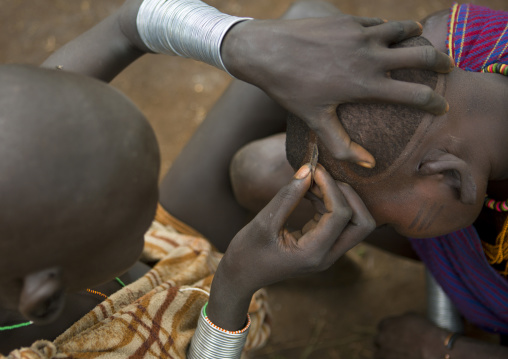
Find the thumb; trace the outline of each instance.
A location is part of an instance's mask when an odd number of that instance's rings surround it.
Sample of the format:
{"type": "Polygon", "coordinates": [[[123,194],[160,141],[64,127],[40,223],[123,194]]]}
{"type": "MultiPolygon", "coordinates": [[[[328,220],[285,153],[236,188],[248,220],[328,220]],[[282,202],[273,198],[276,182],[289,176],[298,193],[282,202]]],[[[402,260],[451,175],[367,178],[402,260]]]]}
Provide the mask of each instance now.
{"type": "Polygon", "coordinates": [[[331,153],[336,160],[346,160],[357,164],[364,167],[371,168],[375,167],[375,159],[368,151],[358,144],[353,142],[345,130],[337,116],[335,108],[330,108],[330,110],[324,111],[314,119],[308,119],[307,123],[310,124],[312,129],[320,139],[325,146],[331,153]]]}
{"type": "Polygon", "coordinates": [[[311,166],[308,162],[300,168],[295,174],[290,182],[279,190],[272,200],[261,210],[258,216],[261,216],[262,220],[271,228],[278,231],[282,228],[290,215],[304,197],[311,185],[311,166]]]}

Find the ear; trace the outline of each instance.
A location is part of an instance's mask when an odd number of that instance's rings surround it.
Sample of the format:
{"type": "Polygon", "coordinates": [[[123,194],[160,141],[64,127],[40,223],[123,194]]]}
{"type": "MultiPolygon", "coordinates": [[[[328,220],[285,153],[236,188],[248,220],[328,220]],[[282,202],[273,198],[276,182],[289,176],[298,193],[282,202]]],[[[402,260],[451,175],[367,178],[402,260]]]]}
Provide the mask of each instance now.
{"type": "Polygon", "coordinates": [[[465,204],[476,204],[477,194],[477,187],[472,174],[472,171],[469,165],[463,160],[450,153],[440,150],[435,149],[430,151],[429,151],[422,161],[419,168],[419,174],[426,176],[440,175],[446,183],[457,190],[459,194],[461,202],[465,204]]]}
{"type": "Polygon", "coordinates": [[[61,270],[60,268],[51,268],[29,274],[25,276],[18,309],[27,319],[32,321],[37,324],[46,324],[55,320],[59,315],[63,309],[64,305],[64,289],[61,270]]]}

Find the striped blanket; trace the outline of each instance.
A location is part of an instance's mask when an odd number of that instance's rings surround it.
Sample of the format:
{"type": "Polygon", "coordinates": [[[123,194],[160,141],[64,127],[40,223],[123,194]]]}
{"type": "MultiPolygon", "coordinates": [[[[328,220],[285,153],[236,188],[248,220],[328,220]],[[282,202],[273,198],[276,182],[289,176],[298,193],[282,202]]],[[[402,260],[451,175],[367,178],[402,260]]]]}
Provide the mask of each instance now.
{"type": "MultiPolygon", "coordinates": [[[[30,347],[11,352],[6,358],[10,359],[40,359],[81,358],[114,359],[137,358],[185,358],[186,351],[194,332],[200,311],[209,297],[199,289],[209,292],[213,276],[221,257],[208,241],[187,226],[175,220],[159,206],[156,219],[145,236],[144,261],[157,263],[152,270],[135,282],[125,287],[108,298],[71,327],[53,342],[45,341],[37,341],[30,347]]],[[[267,323],[268,313],[265,290],[260,290],[254,296],[249,309],[252,322],[244,352],[261,347],[266,341],[271,330],[267,323]]]]}
{"type": "Polygon", "coordinates": [[[453,57],[455,62],[458,67],[464,70],[478,73],[490,65],[497,64],[508,64],[508,13],[504,11],[497,11],[484,7],[468,4],[459,5],[455,3],[451,9],[448,24],[449,33],[448,31],[447,46],[449,55],[453,57]]]}
{"type": "MultiPolygon", "coordinates": [[[[446,235],[428,239],[411,239],[412,246],[438,282],[467,320],[486,330],[506,335],[508,334],[508,280],[502,276],[488,263],[483,250],[482,242],[473,226],[446,235]]],[[[458,67],[467,71],[478,72],[482,71],[495,72],[502,72],[508,62],[508,12],[491,10],[487,8],[469,4],[462,5],[454,4],[451,9],[448,24],[449,35],[447,41],[449,53],[454,59],[458,67]]]]}

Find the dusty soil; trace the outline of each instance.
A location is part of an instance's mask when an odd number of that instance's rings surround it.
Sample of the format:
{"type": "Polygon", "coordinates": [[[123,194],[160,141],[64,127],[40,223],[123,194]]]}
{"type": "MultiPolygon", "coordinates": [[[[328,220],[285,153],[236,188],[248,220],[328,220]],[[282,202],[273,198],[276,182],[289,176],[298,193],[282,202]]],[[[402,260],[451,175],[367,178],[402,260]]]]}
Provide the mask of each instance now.
{"type": "MultiPolygon", "coordinates": [[[[425,309],[424,269],[419,263],[394,257],[366,245],[359,245],[328,271],[322,274],[278,284],[269,288],[270,299],[273,311],[273,334],[268,345],[252,357],[277,359],[290,358],[352,358],[371,358],[373,350],[372,340],[378,323],[381,318],[411,310],[423,313],[425,309]]],[[[189,60],[164,56],[147,55],[131,66],[113,81],[113,85],[130,97],[143,111],[155,129],[159,140],[162,154],[162,171],[166,171],[183,146],[230,81],[227,75],[209,66],[189,60]]],[[[0,0],[0,63],[25,63],[37,65],[55,50],[113,12],[124,1],[120,0],[40,0],[34,1],[0,0]]],[[[347,13],[365,16],[376,16],[388,19],[421,19],[427,15],[450,6],[452,0],[335,0],[334,3],[347,13]]],[[[273,18],[279,16],[292,1],[288,0],[212,0],[208,2],[229,13],[260,18],[273,18]]],[[[508,11],[507,0],[479,0],[474,3],[508,11]]]]}

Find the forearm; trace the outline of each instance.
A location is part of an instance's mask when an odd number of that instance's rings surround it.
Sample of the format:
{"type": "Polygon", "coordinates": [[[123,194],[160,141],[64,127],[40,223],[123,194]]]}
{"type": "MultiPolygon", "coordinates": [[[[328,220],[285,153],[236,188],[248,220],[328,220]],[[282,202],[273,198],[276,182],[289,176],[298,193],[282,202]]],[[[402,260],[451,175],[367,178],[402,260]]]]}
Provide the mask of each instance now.
{"type": "MultiPolygon", "coordinates": [[[[245,327],[249,305],[254,291],[245,290],[240,283],[236,283],[230,277],[235,271],[222,270],[220,266],[216,273],[212,284],[210,296],[207,308],[207,313],[211,321],[216,325],[224,329],[232,331],[239,330],[245,327]]],[[[248,283],[249,278],[242,278],[242,283],[248,283]]]]}
{"type": "Polygon", "coordinates": [[[74,72],[99,79],[103,81],[109,82],[125,68],[145,53],[134,45],[124,34],[119,24],[120,13],[116,12],[92,28],[59,49],[46,60],[41,66],[48,68],[60,68],[66,71],[74,72]]]}
{"type": "Polygon", "coordinates": [[[186,358],[193,359],[224,358],[235,359],[240,358],[245,344],[250,327],[250,319],[247,313],[252,295],[251,292],[242,290],[242,286],[238,286],[233,278],[236,274],[225,268],[224,259],[222,260],[214,276],[209,301],[201,311],[196,330],[193,337],[186,358]]]}

